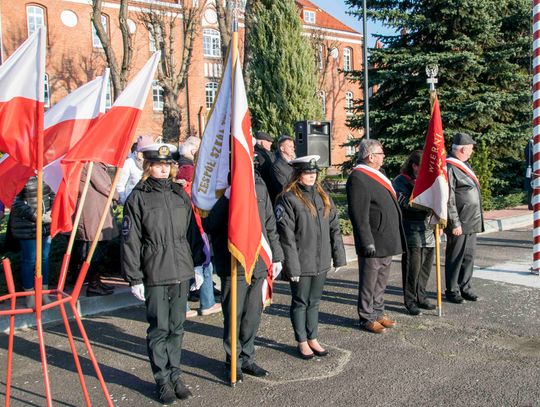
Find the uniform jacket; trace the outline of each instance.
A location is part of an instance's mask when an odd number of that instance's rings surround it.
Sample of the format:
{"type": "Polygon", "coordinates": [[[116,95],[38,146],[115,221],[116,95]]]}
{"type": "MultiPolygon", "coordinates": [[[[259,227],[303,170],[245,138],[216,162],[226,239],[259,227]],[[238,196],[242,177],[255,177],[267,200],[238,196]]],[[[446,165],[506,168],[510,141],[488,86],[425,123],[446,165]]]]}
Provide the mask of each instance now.
{"type": "MultiPolygon", "coordinates": [[[[37,197],[37,176],[29,177],[28,182],[17,196],[11,208],[10,217],[10,224],[12,235],[18,239],[36,239],[36,233],[37,207],[38,204],[37,197]]],[[[43,214],[50,214],[55,195],[47,184],[43,182],[43,201],[42,199],[43,214]]],[[[48,236],[50,233],[50,222],[44,222],[42,230],[43,236],[48,236]]]]}
{"type": "MultiPolygon", "coordinates": [[[[228,222],[229,200],[223,195],[216,203],[207,217],[202,219],[203,228],[210,235],[210,239],[214,250],[214,260],[216,268],[216,273],[221,277],[225,277],[230,276],[230,253],[228,249],[228,222]]],[[[262,231],[272,251],[272,262],[282,262],[284,258],[283,251],[281,247],[272,205],[265,185],[260,176],[256,175],[255,180],[255,189],[257,198],[259,215],[262,227],[262,231]]],[[[267,272],[266,266],[263,260],[259,257],[254,268],[253,277],[262,277],[266,276],[267,272]]],[[[238,276],[244,275],[244,269],[239,265],[238,268],[238,276]]]]}
{"type": "Polygon", "coordinates": [[[278,153],[274,162],[271,169],[270,174],[270,183],[268,189],[272,202],[275,203],[277,196],[281,193],[285,186],[289,183],[292,178],[294,170],[292,166],[284,159],[278,153]]]}
{"type": "Polygon", "coordinates": [[[194,266],[202,265],[205,258],[203,251],[203,241],[195,220],[190,199],[181,186],[167,179],[163,180],[149,178],[137,185],[128,198],[124,207],[124,217],[122,227],[121,261],[124,278],[132,285],[143,283],[147,286],[155,286],[179,283],[189,280],[194,274],[194,266]]]}
{"type": "Polygon", "coordinates": [[[429,225],[430,214],[427,210],[411,207],[409,202],[414,186],[414,179],[404,174],[400,174],[394,180],[393,185],[397,194],[398,200],[402,213],[404,231],[408,247],[435,247],[435,241],[433,228],[429,225]]]}
{"type": "MultiPolygon", "coordinates": [[[[479,233],[484,231],[484,223],[482,205],[480,190],[476,182],[460,169],[450,164],[447,165],[449,187],[448,218],[447,231],[450,231],[454,228],[461,226],[463,234],[479,233]]],[[[470,167],[468,163],[464,161],[464,165],[470,167]]]]}
{"type": "Polygon", "coordinates": [[[275,159],[275,154],[272,152],[265,149],[257,143],[254,147],[255,154],[257,154],[257,160],[259,164],[259,172],[261,177],[267,186],[271,183],[272,179],[271,178],[272,166],[275,159]]]}
{"type": "Polygon", "coordinates": [[[116,189],[119,195],[119,200],[121,204],[124,204],[127,198],[135,186],[140,180],[144,171],[137,165],[137,161],[136,154],[131,154],[126,160],[119,179],[116,189]]]}
{"type": "Polygon", "coordinates": [[[334,267],[340,267],[346,264],[345,250],[340,232],[339,221],[333,202],[331,200],[331,210],[328,216],[324,217],[324,205],[321,197],[317,192],[314,186],[307,186],[299,185],[303,195],[315,206],[317,214],[314,218],[308,208],[290,191],[280,196],[277,201],[275,210],[280,238],[285,255],[284,272],[287,277],[308,276],[313,276],[328,272],[332,265],[332,258],[334,267]]]}
{"type": "MultiPolygon", "coordinates": [[[[103,209],[106,205],[108,196],[112,187],[112,183],[106,165],[102,163],[95,163],[92,170],[91,179],[81,217],[76,234],[76,240],[93,241],[96,234],[98,225],[103,209]]],[[[119,235],[116,222],[113,216],[112,208],[109,209],[99,240],[111,240],[119,235]]],[[[88,165],[85,165],[82,172],[80,181],[79,196],[80,199],[87,177],[87,173],[88,165]]],[[[116,193],[114,199],[118,199],[118,194],[116,193]]]]}
{"type": "Polygon", "coordinates": [[[386,188],[367,175],[357,170],[353,170],[347,181],[346,187],[349,215],[353,228],[356,251],[360,255],[360,249],[374,243],[376,250],[375,257],[386,257],[401,254],[406,248],[405,237],[402,224],[402,217],[398,202],[386,188]]]}

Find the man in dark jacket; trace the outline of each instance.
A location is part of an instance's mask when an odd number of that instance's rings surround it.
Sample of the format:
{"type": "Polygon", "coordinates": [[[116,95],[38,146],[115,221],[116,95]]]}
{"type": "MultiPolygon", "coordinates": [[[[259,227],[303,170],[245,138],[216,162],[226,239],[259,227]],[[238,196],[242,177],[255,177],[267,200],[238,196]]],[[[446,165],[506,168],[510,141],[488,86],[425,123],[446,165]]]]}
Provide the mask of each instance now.
{"type": "Polygon", "coordinates": [[[270,182],[268,186],[268,190],[272,203],[275,203],[277,196],[281,193],[283,189],[290,181],[293,175],[293,167],[288,163],[296,157],[294,140],[290,137],[285,135],[278,140],[278,151],[270,173],[270,182]]]}
{"type": "Polygon", "coordinates": [[[477,301],[478,297],[474,292],[471,285],[473,271],[477,233],[484,231],[484,225],[480,186],[479,182],[470,165],[467,161],[473,153],[475,142],[468,134],[458,133],[454,136],[451,155],[447,158],[447,165],[449,186],[448,217],[448,223],[445,231],[447,236],[445,274],[446,280],[446,297],[448,301],[455,303],[463,303],[464,299],[470,301],[477,301]]]}
{"type": "Polygon", "coordinates": [[[387,328],[395,326],[395,322],[388,318],[384,313],[384,293],[390,271],[393,255],[401,254],[406,247],[400,211],[395,192],[389,179],[380,171],[384,158],[383,148],[378,140],[363,140],[359,147],[358,156],[360,164],[354,168],[348,179],[346,186],[349,216],[352,223],[356,249],[359,259],[359,287],[358,310],[361,325],[367,330],[374,333],[382,333],[387,328]]]}
{"type": "MultiPolygon", "coordinates": [[[[268,272],[264,262],[260,256],[254,268],[250,286],[246,283],[244,270],[239,264],[237,278],[237,352],[239,358],[237,376],[238,382],[243,379],[242,372],[251,375],[260,377],[268,375],[267,371],[255,363],[255,348],[254,344],[263,308],[262,288],[268,272]]],[[[226,365],[230,366],[231,350],[230,338],[231,264],[230,254],[228,248],[228,222],[229,198],[226,193],[216,203],[207,217],[203,219],[203,228],[209,234],[213,246],[216,271],[221,278],[222,300],[222,306],[224,321],[223,341],[226,354],[226,365]]],[[[274,279],[281,270],[283,258],[283,252],[280,244],[272,205],[265,185],[261,178],[256,173],[255,178],[255,188],[257,197],[259,214],[263,234],[272,251],[273,273],[274,279]]]]}
{"type": "Polygon", "coordinates": [[[272,166],[275,160],[275,154],[271,151],[272,147],[273,139],[270,135],[262,131],[258,131],[255,136],[256,142],[254,146],[254,151],[257,156],[259,164],[258,170],[261,176],[267,187],[271,181],[270,175],[272,170],[272,166]]]}

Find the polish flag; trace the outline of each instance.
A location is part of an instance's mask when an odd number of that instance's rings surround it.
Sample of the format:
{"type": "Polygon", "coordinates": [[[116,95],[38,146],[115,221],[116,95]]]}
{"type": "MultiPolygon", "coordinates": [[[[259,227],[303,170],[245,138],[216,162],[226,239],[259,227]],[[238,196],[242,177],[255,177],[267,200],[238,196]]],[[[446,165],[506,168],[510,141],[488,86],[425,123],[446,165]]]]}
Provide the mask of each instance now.
{"type": "Polygon", "coordinates": [[[0,151],[8,154],[21,164],[35,169],[38,165],[35,156],[35,142],[38,132],[43,132],[45,59],[46,52],[45,43],[45,30],[41,27],[36,31],[0,66],[0,151]]]}
{"type": "Polygon", "coordinates": [[[436,98],[433,106],[432,113],[425,144],[423,151],[420,168],[410,200],[412,206],[432,210],[433,216],[430,223],[446,226],[449,194],[448,178],[446,164],[446,152],[444,146],[444,138],[438,98],[436,98]]]}
{"type": "MultiPolygon", "coordinates": [[[[107,68],[104,75],[80,87],[65,97],[45,113],[44,122],[44,180],[56,193],[62,177],[60,161],[70,148],[72,148],[105,111],[106,92],[109,72],[107,68]]],[[[10,206],[17,195],[22,189],[30,176],[34,175],[34,170],[19,163],[11,157],[7,157],[0,164],[0,199],[6,206],[10,206]]]]}
{"type": "Polygon", "coordinates": [[[81,173],[86,162],[102,162],[120,169],[123,165],[130,149],[139,120],[142,113],[155,72],[160,59],[160,52],[156,52],[127,86],[119,96],[110,110],[97,121],[92,127],[66,155],[61,161],[62,166],[63,178],[53,205],[51,229],[51,237],[61,232],[69,232],[73,227],[72,218],[77,202],[81,173]]]}
{"type": "Polygon", "coordinates": [[[240,60],[237,58],[234,71],[234,82],[233,89],[231,131],[231,180],[229,214],[228,246],[231,253],[243,267],[245,271],[246,283],[250,283],[253,270],[261,249],[262,228],[259,216],[255,187],[253,161],[254,153],[251,132],[251,124],[243,78],[242,76],[240,60]]]}

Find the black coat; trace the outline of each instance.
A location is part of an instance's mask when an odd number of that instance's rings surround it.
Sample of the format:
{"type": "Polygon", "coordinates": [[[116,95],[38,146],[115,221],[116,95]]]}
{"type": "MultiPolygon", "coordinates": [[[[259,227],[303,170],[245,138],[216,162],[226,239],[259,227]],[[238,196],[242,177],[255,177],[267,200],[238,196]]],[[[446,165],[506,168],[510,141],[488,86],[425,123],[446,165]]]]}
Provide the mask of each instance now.
{"type": "Polygon", "coordinates": [[[193,214],[190,198],[179,184],[173,183],[169,180],[158,180],[151,177],[146,180],[139,182],[128,198],[124,206],[124,217],[122,227],[121,261],[124,278],[132,285],[143,283],[147,286],[155,286],[179,283],[189,280],[194,274],[194,266],[201,265],[204,261],[203,242],[193,214]]]}
{"type": "MultiPolygon", "coordinates": [[[[216,267],[216,273],[221,277],[225,277],[230,276],[231,271],[230,266],[230,253],[228,249],[228,223],[229,199],[223,195],[216,203],[207,217],[202,219],[202,224],[204,229],[210,236],[214,253],[214,263],[216,267]]],[[[255,180],[255,188],[258,204],[259,217],[261,222],[263,234],[269,244],[272,251],[272,262],[282,262],[284,258],[283,251],[280,244],[272,205],[265,185],[261,178],[256,175],[255,180]]],[[[259,257],[254,268],[253,277],[264,277],[267,273],[266,265],[263,260],[259,257]]],[[[244,275],[244,269],[238,264],[238,276],[244,275]]]]}
{"type": "Polygon", "coordinates": [[[275,154],[272,152],[265,149],[257,143],[254,147],[254,150],[257,155],[258,166],[258,170],[262,179],[268,187],[271,182],[271,178],[272,166],[275,159],[275,154]]]}
{"type": "Polygon", "coordinates": [[[272,166],[270,174],[270,182],[268,186],[268,190],[271,200],[275,204],[277,196],[281,193],[284,188],[292,179],[294,170],[293,167],[278,154],[272,166]]]}
{"type": "MultiPolygon", "coordinates": [[[[484,224],[482,204],[480,189],[474,180],[459,168],[450,164],[447,164],[449,187],[448,216],[447,233],[461,225],[463,234],[479,233],[484,231],[484,224]]],[[[463,165],[470,167],[468,163],[464,161],[463,165]]]]}
{"type": "Polygon", "coordinates": [[[321,197],[314,187],[299,186],[304,197],[313,203],[317,212],[317,217],[313,216],[307,207],[290,191],[280,196],[277,201],[275,210],[281,242],[285,255],[284,272],[287,277],[313,276],[328,272],[332,265],[332,258],[334,267],[340,267],[346,264],[346,256],[339,225],[339,219],[331,199],[331,210],[328,216],[324,217],[324,205],[321,197]]]}
{"type": "Polygon", "coordinates": [[[402,225],[401,212],[398,202],[386,188],[370,177],[358,170],[353,170],[347,181],[346,187],[349,215],[352,225],[357,254],[361,255],[361,249],[371,244],[375,245],[376,251],[375,257],[387,257],[403,253],[406,248],[405,237],[402,225]]]}
{"type": "MultiPolygon", "coordinates": [[[[12,235],[18,239],[36,239],[36,233],[37,207],[38,204],[37,197],[37,176],[29,177],[28,182],[17,196],[11,208],[10,217],[10,223],[12,235]]],[[[46,183],[43,183],[43,201],[42,199],[43,214],[50,215],[55,195],[54,193],[46,183]]],[[[42,231],[44,237],[50,235],[50,221],[48,222],[43,222],[42,231]]]]}

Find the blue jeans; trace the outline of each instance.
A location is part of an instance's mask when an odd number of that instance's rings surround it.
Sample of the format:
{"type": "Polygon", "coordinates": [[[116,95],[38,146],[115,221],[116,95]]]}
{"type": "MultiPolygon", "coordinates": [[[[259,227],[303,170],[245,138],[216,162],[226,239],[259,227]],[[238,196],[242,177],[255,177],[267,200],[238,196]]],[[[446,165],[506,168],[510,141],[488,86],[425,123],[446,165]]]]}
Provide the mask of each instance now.
{"type": "Polygon", "coordinates": [[[203,269],[203,273],[204,279],[199,291],[200,305],[200,310],[205,310],[210,308],[215,305],[215,301],[213,283],[212,277],[213,269],[213,264],[210,262],[208,266],[203,269]]]}
{"type": "MultiPolygon", "coordinates": [[[[22,249],[21,264],[21,273],[22,285],[24,289],[34,289],[34,281],[36,261],[36,239],[20,239],[19,241],[22,249]]],[[[51,236],[45,236],[42,241],[42,270],[43,284],[48,286],[49,260],[49,253],[52,241],[51,236]]]]}

